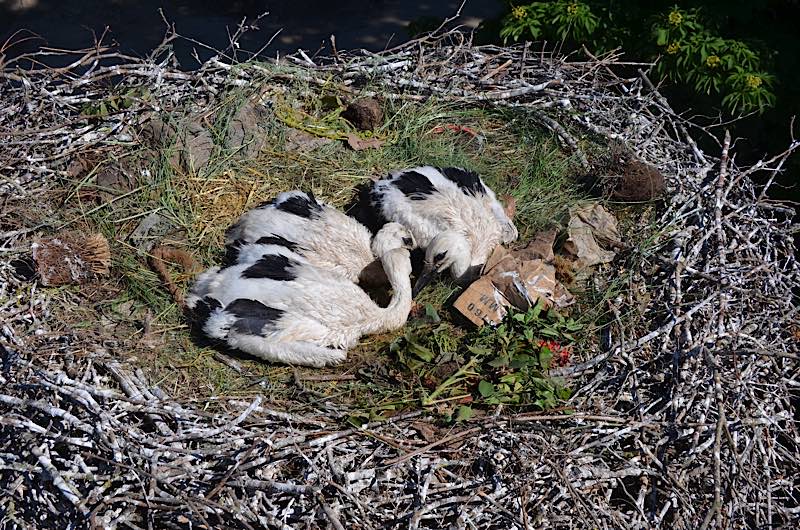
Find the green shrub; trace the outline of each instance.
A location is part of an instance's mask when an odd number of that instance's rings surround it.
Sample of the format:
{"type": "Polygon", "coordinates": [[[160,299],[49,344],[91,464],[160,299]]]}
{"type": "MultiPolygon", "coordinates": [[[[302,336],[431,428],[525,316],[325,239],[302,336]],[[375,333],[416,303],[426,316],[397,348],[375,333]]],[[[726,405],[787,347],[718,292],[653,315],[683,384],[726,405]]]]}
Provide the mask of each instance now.
{"type": "Polygon", "coordinates": [[[561,39],[576,47],[583,45],[601,52],[622,46],[627,50],[644,50],[645,60],[658,60],[654,70],[659,79],[666,79],[686,85],[698,93],[721,97],[721,104],[731,112],[761,112],[775,104],[774,76],[764,71],[762,57],[748,44],[739,40],[723,38],[703,17],[700,9],[684,10],[677,6],[656,13],[648,31],[638,33],[635,28],[640,25],[641,17],[634,17],[617,10],[629,9],[628,3],[586,2],[557,0],[514,6],[504,19],[500,35],[504,42],[526,39],[561,39]]]}

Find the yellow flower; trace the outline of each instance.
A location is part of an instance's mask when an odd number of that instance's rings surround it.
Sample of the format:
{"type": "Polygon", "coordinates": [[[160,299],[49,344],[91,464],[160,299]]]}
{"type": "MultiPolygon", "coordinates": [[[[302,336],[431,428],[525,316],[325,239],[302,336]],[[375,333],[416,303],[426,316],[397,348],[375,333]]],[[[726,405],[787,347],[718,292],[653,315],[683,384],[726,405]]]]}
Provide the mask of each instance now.
{"type": "Polygon", "coordinates": [[[525,17],[526,13],[526,11],[525,7],[519,6],[512,8],[512,17],[516,20],[520,20],[525,17]]]}
{"type": "Polygon", "coordinates": [[[677,53],[681,48],[680,44],[676,42],[670,43],[666,50],[668,54],[672,55],[677,53]]]}
{"type": "Polygon", "coordinates": [[[748,74],[745,79],[746,86],[751,89],[755,89],[761,86],[762,82],[762,78],[758,75],[748,74]]]}
{"type": "Polygon", "coordinates": [[[578,12],[578,5],[575,3],[573,3],[568,6],[567,7],[567,11],[568,15],[573,16],[575,16],[578,12]]]}
{"type": "Polygon", "coordinates": [[[674,10],[669,13],[668,17],[669,25],[676,26],[680,25],[683,19],[683,15],[677,10],[674,10]]]}
{"type": "Polygon", "coordinates": [[[711,55],[709,56],[708,56],[705,62],[707,67],[711,68],[715,68],[721,65],[721,59],[716,55],[711,55]]]}

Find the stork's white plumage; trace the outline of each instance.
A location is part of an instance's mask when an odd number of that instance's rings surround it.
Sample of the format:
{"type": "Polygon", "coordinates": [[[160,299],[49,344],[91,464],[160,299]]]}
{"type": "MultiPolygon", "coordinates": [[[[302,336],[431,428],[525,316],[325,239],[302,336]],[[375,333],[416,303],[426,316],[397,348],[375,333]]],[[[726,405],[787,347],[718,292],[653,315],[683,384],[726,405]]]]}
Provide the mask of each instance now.
{"type": "Polygon", "coordinates": [[[228,249],[229,262],[241,262],[242,258],[237,254],[244,244],[259,242],[282,246],[300,255],[313,265],[338,273],[353,282],[358,282],[360,273],[375,260],[371,248],[371,234],[365,226],[331,206],[319,201],[310,193],[296,190],[279,194],[273,201],[261,205],[243,214],[234,225],[229,228],[225,236],[225,244],[228,249]]]}
{"type": "Polygon", "coordinates": [[[439,168],[424,166],[391,173],[388,177],[374,183],[370,193],[371,204],[386,220],[402,224],[412,232],[418,245],[425,250],[425,267],[414,288],[414,294],[431,280],[433,274],[449,269],[453,277],[462,281],[470,279],[479,271],[496,245],[513,241],[518,237],[517,229],[492,191],[476,173],[459,168],[439,168]]]}
{"type": "Polygon", "coordinates": [[[374,303],[366,293],[351,281],[328,268],[316,266],[299,254],[284,246],[271,244],[255,244],[242,246],[242,262],[222,269],[215,267],[200,275],[186,301],[196,325],[209,337],[265,360],[301,365],[320,366],[341,362],[361,336],[399,328],[406,322],[412,303],[410,278],[411,270],[409,249],[413,246],[413,237],[407,228],[391,222],[381,229],[373,241],[394,292],[389,305],[383,308],[374,303]]]}

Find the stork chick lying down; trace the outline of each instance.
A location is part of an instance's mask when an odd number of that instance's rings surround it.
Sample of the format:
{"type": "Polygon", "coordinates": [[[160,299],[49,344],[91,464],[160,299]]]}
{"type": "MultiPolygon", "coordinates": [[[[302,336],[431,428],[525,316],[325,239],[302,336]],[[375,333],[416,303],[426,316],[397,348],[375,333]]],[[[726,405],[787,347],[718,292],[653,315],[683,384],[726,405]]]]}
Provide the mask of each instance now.
{"type": "Polygon", "coordinates": [[[294,190],[281,193],[273,200],[244,213],[226,232],[225,240],[229,263],[237,262],[242,263],[241,249],[249,244],[261,242],[284,246],[300,255],[312,264],[338,273],[357,283],[362,279],[375,284],[381,284],[385,279],[379,274],[377,279],[361,276],[364,269],[372,264],[375,259],[370,247],[372,235],[368,229],[357,221],[325,203],[317,200],[312,193],[294,190]]]}
{"type": "Polygon", "coordinates": [[[410,250],[414,245],[413,237],[407,229],[396,223],[388,223],[375,235],[371,250],[380,258],[394,293],[387,308],[380,307],[360,288],[345,276],[310,263],[304,257],[284,246],[272,244],[250,244],[240,248],[240,263],[225,268],[213,267],[200,275],[187,298],[187,305],[195,325],[210,338],[265,360],[318,367],[342,362],[361,336],[396,329],[405,324],[412,305],[410,250]]]}
{"type": "Polygon", "coordinates": [[[459,168],[423,166],[394,172],[373,184],[370,194],[372,206],[385,220],[399,223],[409,228],[420,248],[425,249],[425,266],[414,287],[415,295],[437,274],[448,269],[452,277],[462,283],[467,283],[475,278],[496,245],[514,241],[518,236],[518,231],[493,192],[476,173],[459,168]]]}

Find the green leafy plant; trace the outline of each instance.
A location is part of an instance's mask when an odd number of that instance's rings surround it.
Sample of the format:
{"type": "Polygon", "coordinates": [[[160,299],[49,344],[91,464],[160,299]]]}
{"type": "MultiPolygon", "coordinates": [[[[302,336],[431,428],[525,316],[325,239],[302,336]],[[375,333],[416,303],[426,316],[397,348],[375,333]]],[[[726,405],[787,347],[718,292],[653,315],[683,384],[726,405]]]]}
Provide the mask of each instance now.
{"type": "Polygon", "coordinates": [[[578,323],[552,310],[545,311],[541,302],[526,312],[512,312],[498,327],[484,326],[461,337],[454,336],[452,327],[446,323],[429,324],[410,329],[390,345],[390,350],[417,382],[420,403],[424,406],[438,408],[449,419],[462,422],[473,415],[473,406],[507,405],[551,409],[571,395],[571,390],[548,374],[552,367],[567,364],[578,333],[582,328],[578,323]],[[449,370],[442,374],[442,368],[448,366],[449,370]]]}
{"type": "Polygon", "coordinates": [[[517,40],[527,33],[535,39],[545,36],[555,36],[561,39],[587,40],[599,25],[599,19],[592,11],[591,7],[584,2],[561,0],[553,2],[534,2],[528,5],[513,7],[510,13],[504,20],[500,35],[506,42],[510,39],[517,40]]]}
{"type": "Polygon", "coordinates": [[[629,7],[626,3],[584,2],[559,0],[550,2],[538,2],[514,6],[504,19],[500,35],[504,42],[526,38],[562,39],[576,47],[585,45],[598,51],[605,51],[622,46],[628,50],[651,50],[642,58],[657,61],[654,71],[662,79],[667,79],[691,87],[696,93],[722,97],[721,104],[731,112],[761,112],[775,104],[774,76],[764,71],[762,58],[752,47],[743,41],[724,38],[708,23],[700,9],[685,10],[675,6],[654,15],[649,31],[641,32],[622,27],[626,24],[639,26],[640,20],[622,12],[629,7]]]}
{"type": "Polygon", "coordinates": [[[663,56],[654,69],[661,77],[688,84],[697,92],[709,95],[723,95],[722,104],[733,112],[763,111],[774,104],[775,98],[772,88],[775,77],[760,71],[760,58],[746,43],[736,40],[723,38],[717,35],[703,23],[699,10],[686,11],[675,6],[668,13],[658,16],[652,27],[652,34],[663,56]]]}
{"type": "Polygon", "coordinates": [[[538,304],[526,312],[510,314],[497,328],[482,327],[469,350],[481,357],[483,378],[477,388],[481,401],[487,404],[531,404],[543,409],[554,408],[560,400],[567,399],[572,392],[560,382],[548,376],[548,372],[553,365],[562,365],[568,362],[576,332],[582,328],[579,324],[553,310],[545,311],[542,304],[538,304]]]}

